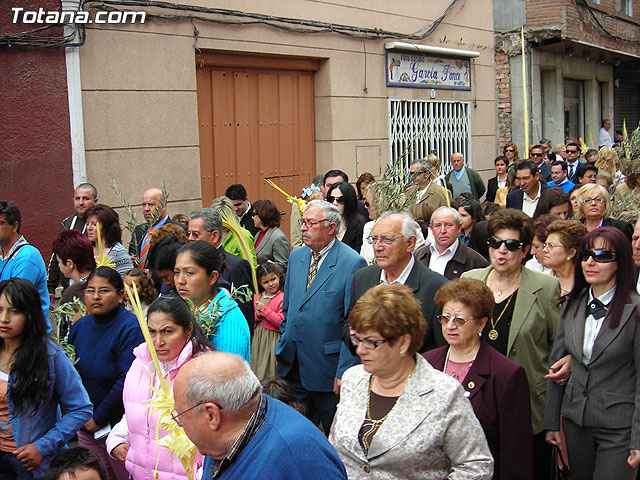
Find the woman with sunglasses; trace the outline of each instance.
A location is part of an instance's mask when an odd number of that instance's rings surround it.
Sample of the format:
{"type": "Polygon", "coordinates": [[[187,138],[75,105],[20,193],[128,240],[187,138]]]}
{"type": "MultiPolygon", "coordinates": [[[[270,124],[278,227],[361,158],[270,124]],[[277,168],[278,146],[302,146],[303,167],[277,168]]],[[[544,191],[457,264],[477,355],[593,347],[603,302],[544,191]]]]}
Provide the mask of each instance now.
{"type": "Polygon", "coordinates": [[[347,370],[343,375],[339,402],[329,438],[345,466],[349,479],[385,478],[390,480],[401,479],[491,479],[493,471],[493,462],[480,424],[475,416],[459,382],[435,369],[417,353],[423,341],[426,324],[418,302],[409,287],[398,284],[382,284],[368,290],[357,302],[349,315],[350,339],[363,363],[347,370]]]}
{"type": "Polygon", "coordinates": [[[492,315],[495,304],[493,293],[485,284],[478,280],[466,278],[451,281],[442,286],[435,295],[435,302],[443,313],[438,316],[444,339],[449,344],[423,354],[433,367],[453,377],[461,383],[478,419],[482,426],[494,460],[494,480],[533,480],[533,452],[529,390],[526,373],[522,367],[498,352],[483,341],[481,334],[492,315]]]}
{"type": "Polygon", "coordinates": [[[558,446],[561,415],[572,479],[579,480],[607,478],[616,480],[635,479],[640,461],[640,358],[640,298],[634,290],[632,249],[621,232],[615,228],[605,227],[589,232],[580,243],[574,286],[564,307],[554,345],[552,360],[571,354],[571,376],[567,384],[548,383],[547,409],[545,413],[545,425],[548,442],[558,446]]]}
{"type": "Polygon", "coordinates": [[[582,186],[578,192],[576,200],[579,209],[575,212],[577,219],[583,222],[589,232],[601,227],[614,227],[620,230],[627,238],[631,243],[633,232],[633,226],[626,221],[610,218],[612,210],[611,198],[607,190],[599,184],[587,184],[582,186]]]}
{"type": "Polygon", "coordinates": [[[503,152],[503,156],[506,157],[508,161],[507,165],[512,165],[520,160],[518,151],[517,146],[513,143],[510,142],[504,145],[503,152]]]}
{"type": "Polygon", "coordinates": [[[529,384],[532,418],[532,428],[534,444],[534,478],[549,478],[551,470],[551,448],[546,442],[542,424],[545,404],[546,375],[551,364],[550,358],[559,316],[557,301],[560,296],[560,286],[557,279],[525,268],[522,263],[530,249],[534,231],[531,218],[520,210],[506,209],[495,213],[489,220],[489,253],[492,265],[484,269],[472,270],[463,274],[461,278],[475,278],[486,284],[493,293],[496,305],[482,333],[484,340],[495,349],[520,365],[525,369],[529,384]]]}
{"type": "Polygon", "coordinates": [[[105,462],[110,479],[124,480],[128,479],[128,474],[121,463],[107,455],[105,444],[106,435],[111,427],[119,422],[124,412],[122,396],[124,380],[134,358],[133,349],[143,341],[143,336],[135,316],[123,307],[124,297],[124,286],[122,278],[114,269],[107,267],[99,267],[89,275],[84,293],[84,299],[89,314],[79,319],[71,328],[68,342],[74,346],[77,360],[76,366],[93,406],[93,415],[78,433],[79,445],[97,453],[105,462]]]}
{"type": "MultiPolygon", "coordinates": [[[[156,436],[157,424],[160,418],[159,412],[153,412],[147,405],[149,400],[156,397],[150,386],[159,387],[160,383],[147,345],[145,341],[133,350],[135,358],[125,378],[123,396],[125,414],[109,434],[106,443],[107,451],[115,458],[124,464],[126,469],[134,480],[157,478],[159,480],[186,480],[187,475],[180,461],[170,455],[166,448],[157,444],[156,440],[165,437],[168,433],[161,425],[156,436]],[[153,475],[157,469],[158,477],[153,475]]],[[[164,296],[155,300],[148,308],[147,323],[163,376],[172,385],[181,367],[195,355],[214,349],[195,320],[187,303],[179,296],[164,296]]]]}
{"type": "Polygon", "coordinates": [[[327,195],[327,201],[339,208],[342,216],[342,220],[339,232],[336,232],[336,237],[360,254],[361,246],[362,248],[364,220],[358,211],[358,208],[355,189],[347,182],[341,182],[331,185],[327,195]]]}

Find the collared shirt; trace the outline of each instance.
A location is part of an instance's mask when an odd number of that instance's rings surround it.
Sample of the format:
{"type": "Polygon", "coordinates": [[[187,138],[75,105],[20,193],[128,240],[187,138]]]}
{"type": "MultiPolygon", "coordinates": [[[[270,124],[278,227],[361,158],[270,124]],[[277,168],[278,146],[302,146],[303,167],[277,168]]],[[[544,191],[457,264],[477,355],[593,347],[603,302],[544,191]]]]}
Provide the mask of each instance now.
{"type": "Polygon", "coordinates": [[[267,415],[267,402],[263,393],[260,399],[259,406],[250,419],[247,425],[242,433],[234,443],[225,457],[221,460],[216,460],[214,465],[212,479],[218,479],[224,472],[236,459],[241,452],[248,444],[264,423],[267,415]]]}
{"type": "Polygon", "coordinates": [[[247,209],[241,214],[243,215],[237,216],[239,223],[245,215],[250,211],[252,207],[250,202],[247,201],[247,205],[248,205],[247,209]]]}
{"type": "MultiPolygon", "coordinates": [[[[413,255],[410,258],[409,262],[397,279],[390,283],[393,284],[400,284],[404,285],[405,284],[410,273],[414,265],[415,261],[413,255]]],[[[388,284],[385,270],[381,268],[380,280],[379,284],[388,284]]]]}
{"type": "Polygon", "coordinates": [[[526,192],[523,192],[523,200],[522,211],[528,215],[529,217],[533,217],[533,215],[537,206],[538,202],[540,198],[541,190],[541,186],[539,183],[538,190],[536,195],[532,200],[526,192]]]}
{"type": "Polygon", "coordinates": [[[568,176],[569,180],[576,172],[577,168],[578,167],[580,163],[579,159],[572,163],[567,162],[568,170],[568,176]]]}
{"type": "MultiPolygon", "coordinates": [[[[583,343],[583,362],[587,365],[590,363],[594,344],[598,334],[606,318],[606,315],[600,319],[596,319],[590,313],[585,320],[585,329],[583,343]]],[[[599,297],[597,299],[605,305],[608,305],[612,300],[616,290],[615,285],[613,288],[599,297]]],[[[594,299],[592,288],[589,288],[588,303],[594,299]]]]}
{"type": "Polygon", "coordinates": [[[460,241],[456,238],[455,242],[451,245],[441,254],[438,251],[434,244],[429,245],[429,247],[431,254],[429,265],[429,269],[443,276],[448,263],[453,257],[455,254],[459,245],[460,241]]]}
{"type": "Polygon", "coordinates": [[[29,244],[28,243],[24,237],[25,236],[20,236],[18,240],[16,242],[7,253],[6,255],[2,255],[2,251],[0,249],[0,261],[4,261],[11,257],[15,251],[23,245],[29,244]]]}
{"type": "Polygon", "coordinates": [[[429,183],[422,189],[418,191],[416,198],[416,204],[420,202],[424,196],[431,183],[431,181],[429,181],[429,183]]]}
{"type": "Polygon", "coordinates": [[[611,136],[609,132],[603,127],[600,129],[599,136],[599,145],[600,147],[605,146],[609,146],[610,148],[613,144],[611,136]]]}
{"type": "MultiPolygon", "coordinates": [[[[319,252],[321,256],[320,260],[318,261],[318,265],[317,270],[319,270],[321,265],[326,257],[329,251],[334,244],[336,240],[335,237],[330,243],[319,252]]],[[[311,254],[311,258],[310,262],[309,267],[310,268],[313,261],[313,257],[311,254]]]]}
{"type": "Polygon", "coordinates": [[[453,170],[453,172],[458,181],[459,180],[460,180],[466,171],[466,166],[463,166],[460,171],[457,171],[453,170]]]}

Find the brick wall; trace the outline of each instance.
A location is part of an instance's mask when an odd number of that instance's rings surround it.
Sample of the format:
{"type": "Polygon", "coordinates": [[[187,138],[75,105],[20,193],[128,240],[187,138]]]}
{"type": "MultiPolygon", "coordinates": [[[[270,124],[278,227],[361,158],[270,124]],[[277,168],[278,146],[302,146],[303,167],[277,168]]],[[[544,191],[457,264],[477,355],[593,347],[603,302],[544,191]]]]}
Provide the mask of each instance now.
{"type": "Polygon", "coordinates": [[[496,96],[498,129],[498,136],[499,150],[501,153],[505,144],[511,141],[511,126],[512,122],[511,117],[511,97],[510,74],[510,59],[506,52],[498,50],[495,54],[496,84],[496,96]]]}

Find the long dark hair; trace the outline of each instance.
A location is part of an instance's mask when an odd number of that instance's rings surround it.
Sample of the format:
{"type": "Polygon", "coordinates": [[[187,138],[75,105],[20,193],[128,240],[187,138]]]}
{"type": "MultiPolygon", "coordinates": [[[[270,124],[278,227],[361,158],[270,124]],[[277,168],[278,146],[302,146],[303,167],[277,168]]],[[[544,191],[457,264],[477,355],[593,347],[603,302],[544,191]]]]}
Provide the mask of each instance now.
{"type": "Polygon", "coordinates": [[[352,226],[355,226],[364,221],[358,210],[357,199],[355,189],[347,182],[340,182],[338,183],[332,184],[329,190],[327,190],[327,197],[331,196],[330,192],[337,188],[342,194],[342,199],[344,203],[344,208],[342,216],[346,229],[352,226]]]}
{"type": "Polygon", "coordinates": [[[205,269],[208,276],[214,271],[217,271],[220,275],[224,272],[226,265],[226,261],[224,255],[220,253],[217,249],[207,242],[203,241],[192,241],[182,246],[177,252],[176,257],[183,253],[189,253],[194,262],[199,266],[205,269]]]}
{"type": "Polygon", "coordinates": [[[580,299],[583,293],[590,288],[590,284],[585,279],[581,264],[581,253],[586,249],[592,249],[596,238],[602,238],[607,248],[615,252],[617,265],[616,280],[616,289],[607,314],[610,328],[616,328],[619,323],[625,304],[629,302],[631,293],[635,291],[635,283],[633,279],[633,263],[631,246],[625,235],[615,227],[604,227],[593,230],[583,237],[575,260],[574,287],[568,295],[567,306],[580,299]]]}
{"type": "Polygon", "coordinates": [[[199,324],[194,318],[191,310],[185,300],[180,297],[168,295],[157,298],[152,302],[147,311],[147,319],[151,313],[159,312],[170,316],[174,323],[186,332],[191,324],[193,328],[191,336],[189,340],[192,342],[194,356],[198,353],[215,349],[202,330],[199,324]]]}
{"type": "MultiPolygon", "coordinates": [[[[42,403],[46,401],[48,392],[47,385],[49,378],[49,366],[47,348],[47,324],[42,310],[39,293],[35,286],[28,280],[20,278],[11,278],[11,279],[0,282],[0,295],[5,295],[11,306],[16,309],[26,317],[23,330],[21,334],[21,344],[14,353],[15,360],[10,372],[15,375],[16,380],[11,386],[11,397],[16,413],[24,415],[30,407],[35,411],[42,403]]],[[[5,349],[4,341],[0,338],[0,349],[5,349]]]]}

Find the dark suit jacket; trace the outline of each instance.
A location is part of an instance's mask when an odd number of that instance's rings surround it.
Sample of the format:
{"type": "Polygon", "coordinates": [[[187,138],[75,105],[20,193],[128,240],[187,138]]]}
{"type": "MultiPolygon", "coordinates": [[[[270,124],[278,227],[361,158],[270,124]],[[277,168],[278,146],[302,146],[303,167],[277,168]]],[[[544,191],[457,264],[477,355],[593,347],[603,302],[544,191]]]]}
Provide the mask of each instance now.
{"type": "MultiPolygon", "coordinates": [[[[511,192],[507,195],[506,204],[506,208],[513,208],[518,210],[522,210],[523,202],[524,191],[520,189],[511,192]]],[[[548,187],[540,181],[540,194],[548,187]]]]}
{"type": "Polygon", "coordinates": [[[250,207],[241,218],[240,221],[241,226],[248,230],[253,237],[261,230],[255,226],[252,214],[252,210],[250,207]]]}
{"type": "MultiPolygon", "coordinates": [[[[446,344],[442,334],[440,325],[436,317],[441,313],[434,301],[434,296],[438,289],[447,282],[446,278],[430,270],[416,260],[405,284],[411,289],[421,306],[422,312],[427,324],[423,345],[420,353],[446,344]]],[[[376,265],[371,265],[358,271],[353,277],[349,313],[357,301],[366,291],[380,283],[381,268],[376,265]]],[[[346,322],[343,332],[343,339],[345,346],[341,359],[340,376],[348,368],[359,363],[359,359],[349,339],[349,327],[346,322]],[[351,358],[346,354],[351,353],[351,358]]]]}
{"type": "Polygon", "coordinates": [[[359,254],[360,253],[363,240],[363,235],[364,219],[358,215],[357,220],[352,225],[348,227],[342,239],[342,243],[343,243],[349,246],[359,254]]]}
{"type": "MultiPolygon", "coordinates": [[[[462,383],[466,395],[469,399],[476,415],[482,426],[495,462],[494,479],[510,480],[514,479],[533,480],[533,448],[529,386],[525,371],[521,366],[505,357],[482,340],[475,360],[462,383]]],[[[443,371],[448,349],[448,345],[422,354],[436,370],[443,371]]]]}
{"type": "Polygon", "coordinates": [[[640,450],[640,321],[640,297],[632,292],[629,301],[625,306],[617,327],[611,329],[607,317],[596,337],[589,365],[583,364],[583,347],[587,309],[588,291],[565,308],[560,321],[551,358],[552,363],[567,354],[571,354],[571,376],[566,386],[560,386],[549,380],[547,384],[547,398],[544,422],[545,429],[559,430],[560,414],[580,426],[605,427],[609,429],[631,429],[631,435],[628,448],[640,450]]]}
{"type": "MultiPolygon", "coordinates": [[[[134,256],[139,257],[141,249],[142,239],[143,241],[144,236],[150,227],[148,223],[140,224],[135,227],[134,234],[129,244],[129,249],[128,247],[129,254],[134,256]]],[[[174,221],[168,218],[164,225],[171,224],[178,225],[186,231],[186,227],[182,224],[174,221]]]]}
{"type": "Polygon", "coordinates": [[[284,377],[290,372],[296,358],[298,362],[301,384],[308,392],[332,392],[338,368],[343,343],[341,338],[343,326],[347,315],[354,273],[366,265],[366,261],[352,249],[337,239],[317,270],[316,276],[307,290],[306,285],[311,262],[311,249],[305,246],[294,249],[290,255],[284,291],[283,306],[284,319],[280,326],[281,337],[276,346],[277,370],[279,376],[284,377]]]}
{"type": "Polygon", "coordinates": [[[634,226],[628,222],[621,220],[610,218],[604,218],[603,220],[602,227],[614,227],[620,230],[626,236],[630,243],[632,242],[633,233],[634,229],[634,226]]]}
{"type": "MultiPolygon", "coordinates": [[[[220,280],[225,283],[220,285],[230,289],[232,285],[236,287],[243,285],[248,285],[253,292],[253,284],[251,271],[251,267],[248,261],[227,252],[219,245],[218,249],[220,253],[224,253],[226,262],[226,267],[224,271],[220,276],[220,280]]],[[[246,303],[237,302],[242,312],[246,319],[249,326],[250,332],[253,332],[254,326],[254,316],[255,314],[253,300],[251,297],[246,303]]]]}
{"type": "Polygon", "coordinates": [[[542,179],[543,177],[545,181],[548,182],[551,180],[551,165],[543,161],[538,167],[538,170],[542,179]]]}
{"type": "Polygon", "coordinates": [[[494,177],[489,179],[487,185],[487,191],[485,200],[490,202],[494,202],[497,190],[498,190],[497,175],[494,177]]]}
{"type": "MultiPolygon", "coordinates": [[[[444,275],[449,281],[460,277],[464,272],[478,268],[485,268],[490,264],[483,256],[462,243],[460,241],[458,247],[451,260],[447,264],[444,275]]],[[[414,257],[428,269],[431,257],[431,251],[429,245],[421,247],[413,252],[414,257]]]]}

